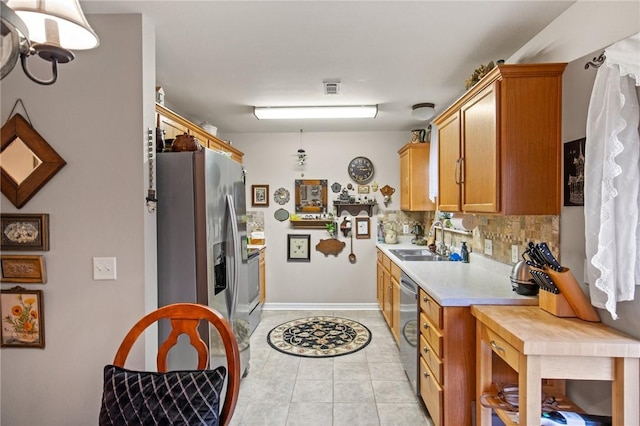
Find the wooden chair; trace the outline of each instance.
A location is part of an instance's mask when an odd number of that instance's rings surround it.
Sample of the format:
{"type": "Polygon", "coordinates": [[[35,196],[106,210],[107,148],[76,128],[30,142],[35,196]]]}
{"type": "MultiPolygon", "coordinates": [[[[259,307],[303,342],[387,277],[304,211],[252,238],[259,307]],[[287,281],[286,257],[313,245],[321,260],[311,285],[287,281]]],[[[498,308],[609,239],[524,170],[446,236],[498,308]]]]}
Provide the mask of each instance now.
{"type": "Polygon", "coordinates": [[[230,324],[216,311],[206,306],[192,303],[178,303],[162,307],[146,315],[135,324],[124,338],[116,354],[113,365],[124,368],[125,361],[136,340],[148,326],[161,319],[170,319],[172,329],[169,335],[159,348],[157,356],[157,368],[159,373],[167,373],[167,356],[170,349],[175,346],[180,335],[185,333],[189,338],[190,343],[198,353],[198,369],[203,370],[209,366],[209,352],[207,346],[200,337],[197,328],[200,320],[205,320],[214,325],[220,334],[225,349],[227,361],[227,386],[222,409],[220,413],[220,425],[228,425],[234,412],[238,398],[241,376],[239,351],[236,338],[230,324]]]}

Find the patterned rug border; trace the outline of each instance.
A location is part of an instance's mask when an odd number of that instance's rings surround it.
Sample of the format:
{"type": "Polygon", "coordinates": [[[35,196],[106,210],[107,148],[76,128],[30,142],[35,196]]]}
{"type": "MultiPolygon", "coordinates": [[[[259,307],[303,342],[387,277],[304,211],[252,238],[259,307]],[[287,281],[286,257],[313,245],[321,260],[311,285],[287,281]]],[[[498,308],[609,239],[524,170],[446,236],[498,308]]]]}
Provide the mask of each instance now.
{"type": "MultiPolygon", "coordinates": [[[[278,325],[270,330],[266,338],[268,344],[274,349],[287,355],[310,358],[329,358],[353,354],[365,348],[371,342],[372,338],[371,330],[361,323],[351,319],[333,316],[312,316],[310,317],[304,317],[287,321],[278,325]],[[291,325],[298,321],[307,322],[316,319],[326,319],[346,321],[350,323],[354,323],[366,331],[368,335],[365,342],[357,342],[360,346],[347,352],[341,353],[327,353],[327,351],[321,355],[309,354],[297,352],[290,352],[285,349],[278,347],[276,343],[272,342],[272,333],[283,326],[291,325]]],[[[290,351],[294,346],[283,342],[290,351]]],[[[352,341],[349,345],[354,344],[352,341]]]]}

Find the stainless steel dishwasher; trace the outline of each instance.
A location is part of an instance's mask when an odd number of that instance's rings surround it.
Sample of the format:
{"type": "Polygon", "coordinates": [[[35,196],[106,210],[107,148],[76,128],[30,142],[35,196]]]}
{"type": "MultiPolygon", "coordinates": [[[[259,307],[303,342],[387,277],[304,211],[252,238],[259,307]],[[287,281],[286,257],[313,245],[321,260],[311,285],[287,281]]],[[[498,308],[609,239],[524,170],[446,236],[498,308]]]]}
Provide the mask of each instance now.
{"type": "Polygon", "coordinates": [[[418,312],[419,308],[418,299],[418,285],[407,275],[403,272],[401,276],[400,288],[401,292],[400,303],[400,335],[399,342],[401,360],[406,373],[416,394],[419,395],[418,368],[418,351],[417,347],[418,339],[418,312]]]}

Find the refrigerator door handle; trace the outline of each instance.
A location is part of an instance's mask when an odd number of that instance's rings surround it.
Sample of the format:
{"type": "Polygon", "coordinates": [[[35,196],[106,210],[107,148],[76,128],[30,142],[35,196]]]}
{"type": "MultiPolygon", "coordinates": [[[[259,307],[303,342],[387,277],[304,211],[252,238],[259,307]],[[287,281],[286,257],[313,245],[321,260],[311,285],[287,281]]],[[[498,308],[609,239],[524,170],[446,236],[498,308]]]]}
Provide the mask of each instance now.
{"type": "Polygon", "coordinates": [[[229,219],[227,222],[231,227],[232,247],[233,251],[232,261],[230,266],[231,271],[228,288],[231,300],[229,308],[229,317],[230,319],[234,318],[237,303],[238,293],[238,276],[239,264],[241,257],[240,250],[238,225],[235,207],[232,195],[226,195],[227,212],[229,215],[229,219]]]}

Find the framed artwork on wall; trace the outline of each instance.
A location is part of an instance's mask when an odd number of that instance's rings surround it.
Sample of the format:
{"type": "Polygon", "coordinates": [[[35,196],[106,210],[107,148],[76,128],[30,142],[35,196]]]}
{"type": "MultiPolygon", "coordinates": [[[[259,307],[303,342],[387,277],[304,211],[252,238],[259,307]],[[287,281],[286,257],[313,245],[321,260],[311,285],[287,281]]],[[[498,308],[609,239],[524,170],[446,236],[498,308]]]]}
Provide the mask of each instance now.
{"type": "Polygon", "coordinates": [[[564,206],[584,206],[584,178],[585,148],[586,138],[581,138],[564,144],[564,186],[563,190],[564,194],[564,206]]]}
{"type": "Polygon", "coordinates": [[[252,193],[252,207],[269,207],[269,185],[251,185],[252,193]]]}
{"type": "Polygon", "coordinates": [[[43,256],[39,255],[0,255],[0,265],[1,275],[0,282],[42,284],[46,283],[46,270],[43,256]]]}
{"type": "Polygon", "coordinates": [[[8,290],[2,290],[0,293],[0,304],[2,320],[2,327],[0,327],[0,346],[5,347],[25,347],[45,348],[44,321],[44,309],[43,292],[40,290],[30,290],[20,287],[15,287],[8,290]]]}
{"type": "Polygon", "coordinates": [[[310,262],[310,234],[288,234],[287,253],[287,262],[310,262]]]}
{"type": "Polygon", "coordinates": [[[38,251],[49,251],[49,214],[0,214],[1,230],[1,242],[0,249],[3,251],[19,251],[23,250],[38,251]]]}
{"type": "Polygon", "coordinates": [[[369,217],[356,217],[355,220],[356,239],[370,239],[370,221],[369,217]]]}

